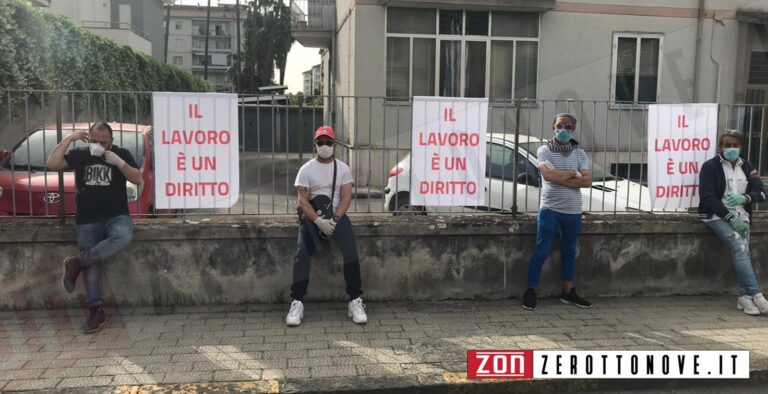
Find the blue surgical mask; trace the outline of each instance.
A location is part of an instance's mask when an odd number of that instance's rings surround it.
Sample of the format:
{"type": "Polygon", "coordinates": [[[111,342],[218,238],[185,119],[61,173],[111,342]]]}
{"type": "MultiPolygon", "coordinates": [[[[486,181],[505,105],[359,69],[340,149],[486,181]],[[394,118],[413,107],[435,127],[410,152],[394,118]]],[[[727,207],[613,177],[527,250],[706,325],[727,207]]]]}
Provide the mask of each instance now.
{"type": "Polygon", "coordinates": [[[723,154],[726,159],[730,161],[735,161],[739,158],[740,152],[740,148],[726,148],[724,149],[723,150],[723,154]]]}
{"type": "Polygon", "coordinates": [[[569,142],[571,138],[572,132],[566,129],[557,129],[555,136],[557,140],[563,143],[565,143],[569,142]]]}

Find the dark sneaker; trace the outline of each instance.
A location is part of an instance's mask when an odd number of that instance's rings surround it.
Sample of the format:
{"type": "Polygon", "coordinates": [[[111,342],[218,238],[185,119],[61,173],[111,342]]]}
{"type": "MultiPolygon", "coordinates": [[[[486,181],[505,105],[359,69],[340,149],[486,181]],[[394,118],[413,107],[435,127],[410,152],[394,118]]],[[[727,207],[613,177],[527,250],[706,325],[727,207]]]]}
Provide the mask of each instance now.
{"type": "Polygon", "coordinates": [[[72,293],[74,290],[76,281],[81,271],[80,265],[81,261],[78,256],[69,256],[64,259],[63,264],[63,278],[62,276],[63,285],[67,292],[72,293]]]}
{"type": "Polygon", "coordinates": [[[523,299],[522,308],[526,310],[535,310],[537,305],[537,296],[535,290],[536,289],[528,288],[524,294],[523,299]]]}
{"type": "Polygon", "coordinates": [[[91,334],[101,330],[106,319],[104,311],[102,307],[89,307],[90,315],[87,321],[83,324],[82,329],[83,334],[91,334]]]}
{"type": "Polygon", "coordinates": [[[582,298],[576,293],[575,288],[572,288],[569,293],[562,293],[559,300],[563,303],[573,305],[582,308],[592,308],[592,303],[582,298]]]}

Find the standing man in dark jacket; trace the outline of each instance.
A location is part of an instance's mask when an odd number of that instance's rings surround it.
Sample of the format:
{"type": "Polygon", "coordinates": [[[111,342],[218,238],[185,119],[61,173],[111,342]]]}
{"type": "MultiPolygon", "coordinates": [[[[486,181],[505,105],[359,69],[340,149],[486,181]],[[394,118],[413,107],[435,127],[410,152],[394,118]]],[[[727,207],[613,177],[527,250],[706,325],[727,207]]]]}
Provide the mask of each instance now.
{"type": "Polygon", "coordinates": [[[752,164],[740,157],[743,135],[736,133],[721,135],[718,144],[718,155],[706,162],[702,167],[699,186],[700,200],[698,211],[702,220],[727,244],[730,249],[740,288],[740,296],[737,301],[737,308],[750,315],[768,314],[768,302],[762,294],[752,266],[749,250],[749,228],[752,218],[751,204],[766,201],[766,195],[759,174],[752,164]]]}
{"type": "Polygon", "coordinates": [[[113,144],[113,132],[110,125],[104,122],[95,122],[88,131],[78,130],[68,135],[54,149],[47,160],[47,167],[55,172],[67,168],[74,169],[76,186],[76,204],[75,231],[80,254],[63,259],[63,285],[68,292],[73,292],[78,275],[83,272],[86,292],[86,301],[90,314],[82,329],[84,333],[89,334],[100,330],[106,319],[103,309],[101,264],[129,245],[132,239],[133,226],[128,208],[126,188],[126,180],[137,185],[142,185],[142,173],[131,154],[128,150],[113,144]],[[71,143],[79,140],[88,143],[89,147],[77,148],[67,151],[71,143]]]}

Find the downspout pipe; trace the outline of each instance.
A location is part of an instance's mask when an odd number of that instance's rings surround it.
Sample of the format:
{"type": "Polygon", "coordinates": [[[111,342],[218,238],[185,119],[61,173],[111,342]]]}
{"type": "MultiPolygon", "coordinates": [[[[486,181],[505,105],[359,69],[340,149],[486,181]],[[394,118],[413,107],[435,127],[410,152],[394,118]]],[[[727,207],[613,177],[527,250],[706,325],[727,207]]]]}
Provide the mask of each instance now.
{"type": "Polygon", "coordinates": [[[693,78],[694,82],[693,87],[693,92],[692,96],[693,102],[699,102],[698,93],[699,77],[701,64],[700,59],[700,55],[702,48],[703,22],[705,7],[705,0],[699,0],[697,27],[696,40],[696,44],[694,60],[694,73],[693,78]]]}
{"type": "Polygon", "coordinates": [[[170,22],[171,6],[170,4],[166,5],[165,4],[166,10],[166,28],[164,34],[164,63],[168,65],[168,45],[170,26],[171,20],[170,22]]]}
{"type": "Polygon", "coordinates": [[[339,33],[339,29],[337,20],[338,16],[336,7],[334,4],[333,14],[332,39],[331,47],[329,51],[329,92],[331,96],[330,104],[330,113],[331,117],[330,122],[332,127],[336,128],[336,81],[335,74],[337,65],[335,59],[337,55],[337,36],[339,33]]]}
{"type": "Polygon", "coordinates": [[[723,20],[718,20],[716,15],[713,15],[712,20],[712,29],[710,41],[710,58],[712,62],[716,65],[717,69],[717,75],[715,85],[715,102],[719,103],[720,99],[721,81],[722,78],[721,73],[722,65],[714,58],[714,34],[716,27],[717,22],[724,26],[723,20]]]}

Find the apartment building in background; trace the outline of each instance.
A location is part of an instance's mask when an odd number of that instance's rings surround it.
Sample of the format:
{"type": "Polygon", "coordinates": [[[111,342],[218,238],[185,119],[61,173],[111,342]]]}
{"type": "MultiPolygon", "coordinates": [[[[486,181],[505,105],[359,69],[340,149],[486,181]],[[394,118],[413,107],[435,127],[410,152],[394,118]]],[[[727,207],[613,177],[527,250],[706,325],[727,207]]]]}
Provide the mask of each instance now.
{"type": "Polygon", "coordinates": [[[303,77],[303,93],[305,96],[316,95],[320,95],[321,89],[322,68],[319,64],[302,73],[303,77]]]}
{"type": "MultiPolygon", "coordinates": [[[[235,5],[219,4],[219,7],[211,7],[210,18],[208,52],[207,59],[205,53],[206,6],[189,5],[169,5],[170,11],[170,18],[168,22],[168,63],[199,76],[203,79],[206,60],[208,64],[208,80],[215,84],[217,91],[224,92],[235,91],[228,74],[228,69],[232,66],[233,55],[237,53],[237,38],[236,34],[237,14],[235,5]]],[[[247,16],[247,5],[241,4],[240,9],[241,43],[244,43],[244,21],[247,16]]]]}
{"type": "MultiPolygon", "coordinates": [[[[585,147],[608,168],[637,168],[645,159],[646,108],[649,103],[721,102],[720,128],[745,130],[756,141],[767,141],[758,130],[768,129],[768,118],[742,104],[765,104],[768,99],[768,1],[740,0],[649,0],[641,2],[624,0],[449,0],[291,0],[305,15],[294,19],[293,37],[303,45],[322,49],[323,95],[384,98],[370,109],[366,100],[342,99],[328,100],[326,108],[335,127],[345,130],[345,141],[353,147],[390,146],[409,147],[411,96],[490,97],[489,132],[548,136],[552,115],[568,110],[580,116],[578,133],[585,147]],[[515,102],[522,104],[519,124],[515,125],[515,102]],[[378,126],[369,134],[368,123],[378,126]]],[[[394,164],[393,159],[367,158],[365,149],[360,149],[359,160],[394,164]]],[[[385,184],[385,180],[377,177],[371,184],[385,184]]]]}
{"type": "Polygon", "coordinates": [[[164,44],[163,5],[173,4],[175,0],[48,0],[42,1],[38,0],[31,3],[53,14],[65,16],[69,18],[77,25],[93,33],[130,47],[136,51],[152,56],[163,62],[164,44]]]}

